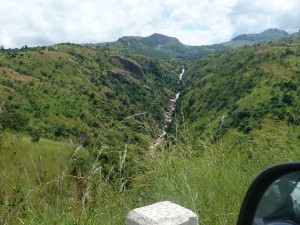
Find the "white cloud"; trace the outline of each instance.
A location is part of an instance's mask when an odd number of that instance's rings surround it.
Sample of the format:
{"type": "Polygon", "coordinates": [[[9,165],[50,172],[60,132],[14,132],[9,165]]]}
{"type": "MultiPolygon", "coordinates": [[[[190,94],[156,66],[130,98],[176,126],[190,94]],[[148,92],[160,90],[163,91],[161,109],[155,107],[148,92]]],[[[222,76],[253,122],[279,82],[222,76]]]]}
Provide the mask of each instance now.
{"type": "Polygon", "coordinates": [[[179,38],[185,44],[197,45],[224,42],[241,33],[255,33],[271,27],[277,27],[291,32],[299,29],[300,15],[298,11],[300,4],[299,0],[254,0],[250,1],[245,0],[163,0],[68,0],[0,0],[0,43],[7,47],[20,47],[24,45],[34,46],[65,42],[72,42],[79,43],[113,41],[122,36],[129,35],[146,36],[156,32],[179,38]]]}
{"type": "Polygon", "coordinates": [[[297,0],[272,0],[267,1],[261,0],[249,1],[245,0],[241,0],[233,7],[233,11],[230,16],[231,22],[235,28],[235,34],[244,33],[249,33],[260,32],[266,29],[271,28],[276,28],[283,29],[289,32],[293,32],[299,29],[300,23],[300,15],[297,11],[300,6],[300,2],[297,0]]]}

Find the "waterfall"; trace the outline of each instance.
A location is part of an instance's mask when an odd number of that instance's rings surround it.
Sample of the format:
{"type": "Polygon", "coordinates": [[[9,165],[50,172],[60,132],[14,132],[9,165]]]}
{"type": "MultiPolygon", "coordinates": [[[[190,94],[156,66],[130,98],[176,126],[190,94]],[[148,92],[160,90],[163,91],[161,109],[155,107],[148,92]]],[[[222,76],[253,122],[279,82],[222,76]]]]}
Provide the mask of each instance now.
{"type": "MultiPolygon", "coordinates": [[[[166,130],[171,122],[172,122],[172,116],[176,108],[176,103],[180,95],[180,92],[178,92],[174,97],[169,100],[168,110],[165,113],[164,117],[165,117],[163,126],[162,127],[159,131],[158,138],[156,139],[155,144],[150,147],[152,154],[154,153],[153,151],[156,147],[160,145],[164,139],[167,133],[166,134],[166,130]]],[[[179,80],[181,81],[186,68],[182,67],[182,71],[179,75],[179,80]]]]}

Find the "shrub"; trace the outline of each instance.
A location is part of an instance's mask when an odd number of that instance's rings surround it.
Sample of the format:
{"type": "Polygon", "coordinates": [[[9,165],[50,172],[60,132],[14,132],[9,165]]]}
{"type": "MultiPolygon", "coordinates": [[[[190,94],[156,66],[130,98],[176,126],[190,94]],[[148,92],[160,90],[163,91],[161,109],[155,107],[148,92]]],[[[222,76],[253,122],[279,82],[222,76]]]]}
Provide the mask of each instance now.
{"type": "Polygon", "coordinates": [[[0,124],[2,124],[3,128],[8,129],[14,130],[16,131],[20,131],[24,130],[27,126],[29,122],[29,118],[20,112],[16,111],[7,111],[1,114],[0,115],[0,124]]]}
{"type": "Polygon", "coordinates": [[[294,101],[294,97],[290,94],[286,93],[285,92],[282,98],[282,102],[290,106],[291,105],[292,105],[294,101]]]}

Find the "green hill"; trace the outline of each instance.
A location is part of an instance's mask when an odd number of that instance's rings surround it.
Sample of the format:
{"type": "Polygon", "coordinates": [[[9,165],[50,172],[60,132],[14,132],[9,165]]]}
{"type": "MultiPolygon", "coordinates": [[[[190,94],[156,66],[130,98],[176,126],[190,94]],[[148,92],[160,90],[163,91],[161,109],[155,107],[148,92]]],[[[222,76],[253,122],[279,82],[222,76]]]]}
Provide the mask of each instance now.
{"type": "Polygon", "coordinates": [[[181,45],[180,41],[177,38],[171,37],[166,36],[161,34],[155,33],[147,37],[139,39],[142,44],[143,42],[143,44],[153,48],[158,48],[161,46],[170,46],[172,50],[172,46],[176,46],[181,45]]]}
{"type": "Polygon", "coordinates": [[[235,49],[243,47],[246,45],[250,46],[256,44],[266,42],[274,42],[284,40],[285,37],[289,37],[289,35],[286,31],[275,28],[273,29],[269,29],[257,34],[242,34],[235,37],[231,40],[227,42],[219,44],[213,45],[217,48],[219,48],[219,50],[226,51],[235,49]]]}
{"type": "Polygon", "coordinates": [[[97,48],[109,49],[121,52],[131,53],[148,56],[154,57],[166,60],[166,59],[185,60],[183,61],[193,60],[222,51],[227,51],[242,47],[246,45],[251,45],[263,42],[274,41],[279,39],[288,35],[285,31],[277,29],[270,29],[258,34],[243,34],[236,37],[231,40],[231,41],[219,44],[208,45],[198,46],[191,46],[183,44],[176,38],[156,33],[151,35],[147,37],[127,36],[120,38],[115,42],[111,42],[96,44],[87,44],[90,46],[97,48]]]}
{"type": "Polygon", "coordinates": [[[156,124],[163,120],[163,114],[169,98],[175,91],[177,83],[177,74],[180,70],[174,65],[159,62],[154,58],[130,55],[120,55],[77,45],[62,44],[49,47],[39,48],[26,48],[19,50],[1,50],[0,55],[0,101],[3,105],[0,119],[2,128],[23,132],[33,136],[37,135],[46,138],[61,140],[68,138],[83,142],[85,146],[93,146],[99,133],[103,134],[99,138],[98,143],[117,146],[121,143],[143,143],[146,133],[151,138],[155,137],[156,124]],[[114,128],[119,131],[110,131],[114,128]],[[151,128],[146,126],[151,124],[151,128]]]}
{"type": "Polygon", "coordinates": [[[222,45],[195,47],[182,45],[177,39],[155,34],[148,37],[124,37],[113,43],[107,43],[91,47],[71,44],[62,44],[46,47],[0,50],[0,224],[101,224],[124,225],[126,215],[131,209],[161,201],[168,200],[188,208],[197,213],[201,224],[216,225],[235,225],[242,199],[250,183],[257,174],[267,167],[277,163],[299,160],[300,118],[300,80],[299,59],[300,53],[299,32],[272,42],[251,44],[248,40],[233,41],[222,45]],[[180,92],[171,126],[166,128],[167,132],[166,139],[156,148],[151,148],[164,123],[164,114],[167,109],[174,106],[174,99],[170,105],[170,98],[180,92]],[[185,68],[182,82],[177,81],[183,63],[185,68]],[[176,62],[184,59],[185,63],[176,62]]]}
{"type": "Polygon", "coordinates": [[[190,46],[182,44],[179,40],[173,37],[169,37],[164,35],[155,33],[147,37],[126,36],[118,39],[116,42],[111,42],[96,44],[88,44],[88,45],[96,48],[100,48],[113,50],[121,52],[130,53],[149,56],[157,58],[167,60],[165,59],[187,60],[194,59],[208,54],[214,51],[207,46],[190,46]]]}
{"type": "Polygon", "coordinates": [[[299,66],[300,47],[299,43],[288,44],[282,43],[260,44],[250,47],[245,47],[229,52],[222,53],[203,58],[190,65],[185,76],[186,82],[186,87],[182,95],[178,110],[184,114],[185,121],[190,128],[190,132],[197,136],[211,137],[214,141],[219,140],[227,141],[228,135],[235,131],[246,134],[250,134],[278,123],[294,129],[291,135],[296,139],[300,137],[299,122],[300,109],[299,92],[300,81],[299,76],[300,73],[299,66]]]}
{"type": "Polygon", "coordinates": [[[296,32],[289,35],[278,40],[280,43],[280,41],[285,42],[291,43],[300,42],[300,31],[298,32],[296,32]]]}
{"type": "Polygon", "coordinates": [[[256,34],[243,34],[239,35],[232,39],[232,41],[249,41],[255,43],[266,42],[275,40],[289,35],[288,34],[286,31],[275,28],[276,29],[269,29],[260,33],[256,34]]]}

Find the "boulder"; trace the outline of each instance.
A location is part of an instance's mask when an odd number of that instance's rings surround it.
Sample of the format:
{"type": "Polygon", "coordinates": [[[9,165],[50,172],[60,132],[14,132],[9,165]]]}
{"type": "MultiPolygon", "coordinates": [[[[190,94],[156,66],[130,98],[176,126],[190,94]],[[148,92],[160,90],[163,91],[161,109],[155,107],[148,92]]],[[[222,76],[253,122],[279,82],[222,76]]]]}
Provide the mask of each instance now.
{"type": "Polygon", "coordinates": [[[134,60],[132,60],[132,59],[117,55],[118,56],[114,56],[115,58],[119,60],[122,65],[127,69],[138,75],[141,79],[144,79],[144,75],[145,76],[142,68],[141,65],[134,60]]]}

